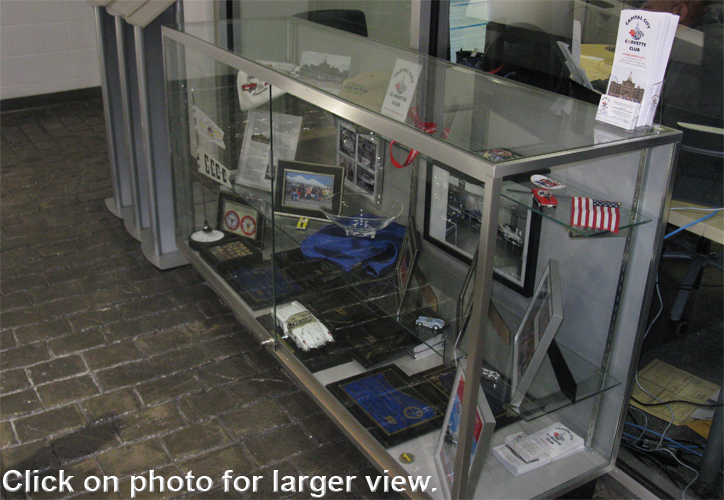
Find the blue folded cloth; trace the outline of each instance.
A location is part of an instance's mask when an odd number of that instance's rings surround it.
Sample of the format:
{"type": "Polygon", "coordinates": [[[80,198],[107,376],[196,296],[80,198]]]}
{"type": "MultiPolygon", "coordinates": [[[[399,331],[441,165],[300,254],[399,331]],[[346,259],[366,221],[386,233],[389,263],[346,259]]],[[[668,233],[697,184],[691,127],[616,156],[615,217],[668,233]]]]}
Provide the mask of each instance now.
{"type": "Polygon", "coordinates": [[[325,226],[316,233],[302,241],[301,248],[303,255],[308,258],[321,258],[329,260],[347,271],[358,265],[365,267],[369,273],[375,276],[379,276],[391,269],[394,265],[406,231],[406,227],[393,222],[381,230],[377,231],[375,238],[354,237],[346,235],[344,229],[335,225],[325,226]]]}

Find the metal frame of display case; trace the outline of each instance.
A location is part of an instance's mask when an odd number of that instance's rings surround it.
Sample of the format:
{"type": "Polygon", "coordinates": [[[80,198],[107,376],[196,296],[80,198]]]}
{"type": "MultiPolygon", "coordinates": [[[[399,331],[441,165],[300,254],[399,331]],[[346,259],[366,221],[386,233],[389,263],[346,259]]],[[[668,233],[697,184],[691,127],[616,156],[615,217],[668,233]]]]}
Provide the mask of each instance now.
{"type": "Polygon", "coordinates": [[[180,19],[180,4],[170,3],[151,20],[143,19],[143,26],[122,16],[117,12],[112,13],[103,5],[94,6],[99,54],[101,85],[106,123],[112,186],[112,196],[104,201],[110,213],[124,220],[124,225],[131,236],[140,242],[143,253],[150,262],[161,270],[188,264],[185,255],[176,248],[173,208],[173,191],[170,182],[170,161],[167,148],[168,140],[160,26],[180,19]]]}
{"type": "MultiPolygon", "coordinates": [[[[290,95],[383,136],[390,137],[425,156],[455,167],[459,172],[484,182],[485,186],[472,314],[468,330],[471,334],[467,348],[466,380],[480,380],[486,348],[483,332],[488,306],[493,300],[493,271],[498,215],[505,177],[613,157],[624,158],[636,172],[635,195],[632,210],[649,215],[656,221],[625,231],[621,268],[609,270],[618,283],[604,351],[596,354],[606,379],[609,374],[617,375],[624,386],[613,395],[603,389],[606,382],[602,380],[600,392],[583,404],[591,405],[593,418],[584,437],[590,446],[599,441],[619,440],[637,352],[640,346],[653,289],[665,222],[671,191],[669,176],[676,154],[680,133],[665,128],[628,134],[610,131],[618,140],[533,156],[497,164],[485,160],[479,155],[325,92],[190,34],[163,26],[163,34],[168,59],[180,59],[169,46],[192,49],[214,60],[252,75],[281,89],[290,95]],[[614,355],[621,352],[632,354],[623,361],[614,355]],[[615,400],[617,410],[601,411],[615,400]],[[596,431],[598,424],[606,427],[605,436],[596,431]]],[[[179,236],[178,246],[212,287],[232,309],[236,317],[254,333],[345,433],[376,466],[394,476],[407,476],[415,470],[401,465],[393,455],[372,438],[361,424],[351,417],[348,411],[300,361],[288,347],[260,324],[258,311],[253,311],[198,253],[179,236]]],[[[480,384],[465,384],[460,432],[462,445],[455,461],[456,478],[452,498],[477,498],[474,485],[467,486],[472,434],[480,384]]],[[[611,455],[595,460],[586,458],[576,465],[574,478],[540,492],[541,497],[560,494],[612,470],[618,449],[613,444],[611,455]]],[[[506,476],[492,479],[484,475],[478,484],[488,480],[486,493],[495,498],[528,496],[531,490],[520,485],[526,480],[506,476]]],[[[522,86],[504,80],[492,78],[486,82],[490,91],[512,96],[522,86]]],[[[425,493],[407,491],[410,498],[431,498],[425,493]]],[[[294,25],[303,21],[287,21],[288,32],[293,33],[294,25]]],[[[418,452],[423,455],[433,453],[423,445],[418,452]]],[[[293,43],[293,36],[288,34],[287,44],[293,43]]],[[[427,57],[415,54],[410,56],[423,60],[427,57]]],[[[179,219],[184,220],[187,214],[177,213],[179,219]]],[[[440,106],[431,98],[430,106],[440,106]]],[[[437,107],[437,115],[444,111],[437,107]]]]}

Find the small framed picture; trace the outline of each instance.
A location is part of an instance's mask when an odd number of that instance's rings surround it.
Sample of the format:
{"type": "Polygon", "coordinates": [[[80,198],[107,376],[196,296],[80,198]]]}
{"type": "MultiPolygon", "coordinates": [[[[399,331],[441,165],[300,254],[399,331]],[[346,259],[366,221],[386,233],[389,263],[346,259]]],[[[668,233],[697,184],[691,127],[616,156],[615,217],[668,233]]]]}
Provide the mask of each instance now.
{"type": "Polygon", "coordinates": [[[414,217],[409,216],[407,228],[400,250],[396,266],[396,273],[398,292],[398,308],[397,315],[401,314],[403,306],[405,295],[410,284],[420,248],[420,239],[415,227],[414,217]]]}
{"type": "Polygon", "coordinates": [[[258,242],[262,240],[264,217],[253,207],[239,197],[229,193],[219,192],[218,201],[218,226],[222,231],[258,242]]]}
{"type": "Polygon", "coordinates": [[[341,91],[343,82],[348,78],[351,64],[351,56],[347,56],[307,51],[302,51],[300,63],[300,72],[299,76],[302,81],[309,82],[336,95],[341,91]]]}
{"type": "Polygon", "coordinates": [[[327,220],[319,207],[324,197],[341,191],[343,185],[344,169],[338,166],[324,165],[284,160],[280,160],[277,173],[276,190],[274,202],[275,211],[282,215],[296,216],[323,220],[327,220]]]}
{"type": "Polygon", "coordinates": [[[533,296],[527,308],[520,325],[514,336],[513,349],[512,394],[510,403],[512,407],[517,407],[522,403],[559,327],[563,320],[562,297],[558,262],[551,259],[537,285],[533,296]]]}
{"type": "MultiPolygon", "coordinates": [[[[458,450],[463,394],[466,382],[465,376],[466,358],[461,358],[458,367],[439,439],[434,458],[436,466],[440,475],[446,498],[451,498],[455,479],[454,466],[458,450]]],[[[476,484],[482,468],[492,437],[496,422],[482,387],[479,387],[475,419],[472,438],[473,442],[470,460],[468,484],[476,484]]],[[[467,488],[462,487],[459,494],[465,498],[469,498],[467,488]]]]}
{"type": "Polygon", "coordinates": [[[371,198],[375,198],[382,194],[383,169],[384,161],[383,155],[384,149],[383,139],[370,131],[341,120],[338,123],[338,163],[345,168],[345,187],[351,190],[368,194],[371,198]]]}

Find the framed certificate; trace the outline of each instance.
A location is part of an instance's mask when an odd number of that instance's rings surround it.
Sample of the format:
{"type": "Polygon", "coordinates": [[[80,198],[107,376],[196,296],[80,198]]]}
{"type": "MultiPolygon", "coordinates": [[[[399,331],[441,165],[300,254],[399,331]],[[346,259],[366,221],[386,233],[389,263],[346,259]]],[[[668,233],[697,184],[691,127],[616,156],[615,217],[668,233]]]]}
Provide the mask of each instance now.
{"type": "Polygon", "coordinates": [[[260,242],[262,238],[263,227],[263,216],[253,207],[247,203],[241,198],[231,194],[219,192],[218,211],[218,226],[222,231],[250,239],[256,242],[260,242]]]}
{"type": "Polygon", "coordinates": [[[520,325],[514,337],[511,406],[518,407],[522,402],[547,352],[549,347],[563,320],[561,288],[558,261],[551,259],[548,264],[537,286],[520,325]]]}
{"type": "MultiPolygon", "coordinates": [[[[454,480],[454,465],[458,449],[460,425],[462,414],[462,403],[464,388],[466,383],[465,374],[466,359],[461,357],[453,385],[453,390],[448,405],[434,458],[442,483],[446,498],[451,498],[454,480]]],[[[475,484],[482,469],[483,464],[495,427],[495,418],[486,398],[483,389],[479,387],[475,422],[468,480],[470,484],[475,484]]],[[[467,488],[462,488],[460,492],[464,495],[467,488]]]]}
{"type": "Polygon", "coordinates": [[[383,446],[388,447],[393,446],[438,428],[443,415],[442,410],[443,401],[438,392],[431,384],[408,377],[400,368],[393,364],[376,369],[327,385],[329,389],[383,446]]]}

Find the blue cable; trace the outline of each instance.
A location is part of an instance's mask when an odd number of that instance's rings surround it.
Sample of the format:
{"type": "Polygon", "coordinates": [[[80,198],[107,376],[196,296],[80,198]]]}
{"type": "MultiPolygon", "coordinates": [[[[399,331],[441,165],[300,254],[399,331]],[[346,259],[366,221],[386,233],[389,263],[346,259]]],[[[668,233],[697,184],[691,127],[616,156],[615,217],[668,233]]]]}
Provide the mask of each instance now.
{"type": "Polygon", "coordinates": [[[665,239],[670,237],[687,228],[693,225],[708,219],[714,216],[719,212],[717,211],[713,211],[713,212],[697,220],[687,224],[679,228],[664,236],[665,239]]]}
{"type": "MultiPolygon", "coordinates": [[[[668,437],[664,437],[664,439],[671,442],[678,447],[686,450],[701,457],[704,455],[698,453],[692,449],[668,437]]],[[[645,431],[660,437],[662,435],[650,429],[648,429],[627,421],[625,424],[645,431]]],[[[637,438],[634,436],[628,435],[625,433],[623,434],[631,438],[637,438]]]]}

